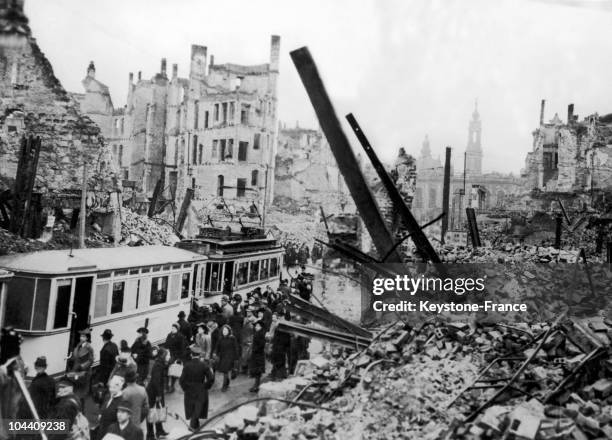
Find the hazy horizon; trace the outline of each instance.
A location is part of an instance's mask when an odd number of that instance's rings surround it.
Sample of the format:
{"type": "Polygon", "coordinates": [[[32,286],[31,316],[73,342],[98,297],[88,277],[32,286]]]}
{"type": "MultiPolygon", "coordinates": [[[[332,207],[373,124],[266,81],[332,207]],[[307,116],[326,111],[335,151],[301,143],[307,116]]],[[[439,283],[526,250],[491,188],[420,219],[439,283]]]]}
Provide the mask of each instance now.
{"type": "MultiPolygon", "coordinates": [[[[612,59],[607,43],[612,35],[612,17],[608,3],[597,0],[574,1],[530,0],[422,0],[298,1],[274,0],[213,2],[208,0],[183,0],[172,2],[157,0],[53,0],[26,0],[26,9],[34,37],[52,64],[56,75],[69,92],[82,92],[81,80],[85,77],[88,62],[94,60],[97,79],[109,86],[115,108],[126,104],[128,73],[141,71],[146,80],[158,72],[161,58],[167,58],[169,74],[173,63],[178,63],[180,77],[187,77],[191,44],[205,44],[217,63],[258,64],[269,61],[270,34],[281,35],[281,56],[279,86],[279,121],[312,129],[318,126],[310,103],[289,56],[289,51],[308,45],[342,121],[346,113],[353,113],[382,159],[392,161],[400,147],[418,157],[425,134],[429,135],[433,157],[442,157],[445,145],[453,147],[454,168],[460,167],[467,140],[468,123],[477,97],[482,124],[483,170],[518,173],[532,144],[532,132],[538,125],[541,98],[547,100],[545,120],[551,120],[555,112],[565,122],[568,103],[575,103],[575,113],[583,117],[593,113],[606,114],[612,112],[609,102],[612,86],[607,79],[612,59]]],[[[358,145],[347,124],[344,128],[353,145],[358,145]]]]}

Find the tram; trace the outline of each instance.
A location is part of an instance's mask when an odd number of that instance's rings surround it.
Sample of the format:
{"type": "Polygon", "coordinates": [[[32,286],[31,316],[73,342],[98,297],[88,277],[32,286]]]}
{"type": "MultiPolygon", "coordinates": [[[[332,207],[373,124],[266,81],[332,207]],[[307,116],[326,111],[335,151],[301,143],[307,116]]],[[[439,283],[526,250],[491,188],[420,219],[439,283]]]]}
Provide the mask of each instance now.
{"type": "Polygon", "coordinates": [[[198,295],[198,301],[202,304],[217,302],[216,296],[223,294],[240,294],[244,299],[247,293],[259,287],[263,292],[268,284],[273,288],[277,287],[280,278],[284,255],[284,248],[278,244],[275,238],[260,228],[243,227],[238,233],[228,228],[201,227],[198,235],[192,239],[185,239],[175,244],[179,248],[195,252],[207,258],[207,264],[200,267],[200,273],[197,278],[195,291],[198,295]]]}
{"type": "Polygon", "coordinates": [[[78,332],[86,328],[92,328],[91,340],[96,358],[102,345],[101,333],[108,328],[114,333],[116,343],[125,338],[130,346],[137,336],[136,329],[143,326],[149,328],[149,338],[153,344],[163,342],[179,311],[189,312],[191,300],[199,283],[198,276],[206,266],[207,256],[170,246],[143,246],[138,247],[104,248],[41,251],[0,257],[0,272],[13,275],[6,284],[0,281],[0,288],[6,285],[5,291],[0,297],[0,322],[4,326],[12,326],[23,335],[21,354],[32,375],[35,358],[46,354],[49,374],[56,375],[64,372],[67,364],[66,357],[78,341],[78,332]]]}

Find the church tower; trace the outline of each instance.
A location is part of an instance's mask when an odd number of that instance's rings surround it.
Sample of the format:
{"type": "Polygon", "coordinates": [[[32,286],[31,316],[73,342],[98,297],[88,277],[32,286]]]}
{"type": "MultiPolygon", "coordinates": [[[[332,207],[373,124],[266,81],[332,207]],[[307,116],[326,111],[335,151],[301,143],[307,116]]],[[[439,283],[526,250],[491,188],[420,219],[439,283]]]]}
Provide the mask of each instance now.
{"type": "Polygon", "coordinates": [[[478,104],[476,100],[474,111],[472,115],[472,119],[469,124],[468,137],[468,141],[466,151],[466,176],[482,175],[482,156],[483,156],[481,144],[481,122],[478,110],[478,104]]]}

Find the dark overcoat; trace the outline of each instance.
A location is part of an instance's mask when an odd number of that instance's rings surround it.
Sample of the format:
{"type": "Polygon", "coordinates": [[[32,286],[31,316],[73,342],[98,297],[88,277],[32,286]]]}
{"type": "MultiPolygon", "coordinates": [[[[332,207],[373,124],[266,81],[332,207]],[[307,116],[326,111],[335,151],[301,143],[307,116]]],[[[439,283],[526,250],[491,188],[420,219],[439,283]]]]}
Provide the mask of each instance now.
{"type": "Polygon", "coordinates": [[[254,331],[253,337],[253,341],[251,349],[251,356],[249,362],[249,373],[253,376],[261,375],[265,373],[265,347],[266,343],[265,336],[265,330],[254,331]]]}
{"type": "Polygon", "coordinates": [[[178,381],[184,392],[184,397],[185,419],[192,419],[197,413],[199,418],[208,418],[208,391],[214,381],[214,374],[208,362],[200,360],[199,358],[194,358],[185,363],[182,374],[178,381]]]}
{"type": "Polygon", "coordinates": [[[239,350],[236,338],[231,334],[227,336],[221,335],[217,344],[217,363],[216,370],[222,373],[226,373],[230,371],[234,368],[236,360],[239,360],[239,350]]]}

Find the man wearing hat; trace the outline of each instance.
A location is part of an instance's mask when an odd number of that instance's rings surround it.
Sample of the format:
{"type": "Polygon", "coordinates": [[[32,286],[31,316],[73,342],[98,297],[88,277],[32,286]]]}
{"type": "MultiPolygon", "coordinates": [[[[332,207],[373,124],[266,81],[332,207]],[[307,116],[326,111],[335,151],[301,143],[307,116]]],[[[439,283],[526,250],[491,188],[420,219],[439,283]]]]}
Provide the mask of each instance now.
{"type": "Polygon", "coordinates": [[[211,388],[214,381],[214,374],[208,362],[201,359],[202,350],[198,347],[194,345],[191,347],[192,357],[184,366],[179,382],[184,392],[184,400],[185,418],[190,420],[190,428],[194,429],[198,429],[200,425],[199,418],[207,419],[208,415],[208,390],[211,388]]]}
{"type": "Polygon", "coordinates": [[[149,373],[149,363],[152,358],[152,346],[148,338],[149,331],[146,327],[142,327],[137,330],[140,336],[137,337],[131,348],[132,356],[135,360],[137,367],[138,381],[143,384],[149,373]]]}
{"type": "MultiPolygon", "coordinates": [[[[48,416],[55,402],[56,386],[55,380],[46,373],[47,363],[46,357],[42,356],[37,358],[34,364],[36,375],[33,379],[30,385],[29,390],[33,402],[40,419],[46,419],[48,416]]],[[[25,416],[22,418],[34,418],[26,404],[25,411],[21,412],[25,416]]]]}
{"type": "Polygon", "coordinates": [[[225,295],[223,295],[221,299],[221,311],[222,315],[225,320],[225,323],[229,322],[229,319],[233,316],[234,312],[233,307],[230,305],[229,300],[229,296],[225,295]]]}
{"type": "Polygon", "coordinates": [[[254,322],[254,332],[253,334],[251,350],[249,362],[249,373],[255,380],[253,387],[248,391],[253,392],[258,392],[262,376],[265,372],[265,349],[266,343],[265,332],[265,326],[262,320],[258,320],[254,322]]]}
{"type": "MultiPolygon", "coordinates": [[[[65,376],[58,380],[57,385],[57,402],[55,406],[46,416],[50,419],[58,419],[67,420],[68,424],[68,432],[72,431],[72,426],[77,416],[81,410],[81,405],[78,397],[74,393],[76,383],[72,378],[65,376]]],[[[60,438],[66,438],[65,433],[60,438]]]]}
{"type": "Polygon", "coordinates": [[[136,424],[137,422],[132,421],[132,411],[128,402],[124,400],[118,404],[116,415],[116,422],[110,426],[107,433],[116,435],[121,437],[125,440],[143,440],[144,437],[142,429],[136,424]]]}
{"type": "Polygon", "coordinates": [[[185,316],[186,316],[185,312],[181,310],[177,315],[179,319],[178,319],[177,323],[179,326],[179,331],[185,338],[187,345],[190,342],[193,335],[192,331],[191,324],[185,320],[185,316]]]}
{"type": "Polygon", "coordinates": [[[104,384],[108,382],[110,375],[114,368],[116,363],[116,359],[119,354],[119,351],[117,345],[111,341],[113,334],[110,329],[105,329],[101,336],[103,340],[103,346],[100,352],[100,364],[98,368],[98,381],[104,384]]]}

